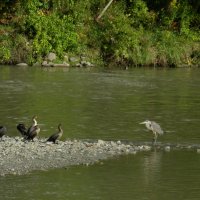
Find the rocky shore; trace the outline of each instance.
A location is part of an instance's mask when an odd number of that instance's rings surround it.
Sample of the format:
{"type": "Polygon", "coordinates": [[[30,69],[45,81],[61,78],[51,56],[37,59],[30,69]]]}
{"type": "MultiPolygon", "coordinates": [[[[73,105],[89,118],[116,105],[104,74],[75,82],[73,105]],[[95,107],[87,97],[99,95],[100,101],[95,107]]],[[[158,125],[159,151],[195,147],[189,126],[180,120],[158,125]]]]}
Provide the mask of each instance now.
{"type": "MultiPolygon", "coordinates": [[[[37,139],[33,142],[23,141],[23,139],[19,137],[10,137],[2,136],[0,143],[0,177],[9,174],[20,175],[28,173],[35,170],[45,170],[53,168],[59,168],[66,167],[74,165],[89,165],[102,160],[110,158],[116,156],[127,154],[135,154],[140,151],[149,151],[153,148],[150,143],[148,144],[134,144],[130,142],[125,143],[120,141],[105,141],[101,140],[93,141],[79,140],[75,140],[59,141],[57,145],[50,142],[46,142],[46,139],[37,139]]],[[[188,146],[181,146],[175,145],[174,147],[169,145],[159,145],[155,148],[166,150],[164,151],[170,151],[171,148],[183,148],[192,149],[196,148],[198,153],[200,152],[196,147],[188,146]]]]}
{"type": "MultiPolygon", "coordinates": [[[[94,67],[95,65],[93,62],[93,60],[87,56],[81,55],[80,56],[76,55],[71,56],[67,55],[68,54],[63,55],[63,59],[59,59],[57,55],[55,53],[51,52],[50,53],[46,55],[43,61],[34,63],[33,66],[40,67],[40,66],[45,67],[81,67],[79,68],[86,67],[94,67]]],[[[26,63],[18,63],[17,66],[28,66],[28,64],[26,63]]]]}

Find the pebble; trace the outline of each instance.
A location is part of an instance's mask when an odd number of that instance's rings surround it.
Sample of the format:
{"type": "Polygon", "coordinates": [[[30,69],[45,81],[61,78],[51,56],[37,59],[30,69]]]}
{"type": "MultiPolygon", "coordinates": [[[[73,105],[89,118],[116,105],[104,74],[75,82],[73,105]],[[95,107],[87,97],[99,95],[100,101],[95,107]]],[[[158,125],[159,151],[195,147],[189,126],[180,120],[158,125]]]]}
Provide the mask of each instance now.
{"type": "Polygon", "coordinates": [[[111,141],[111,145],[114,146],[118,145],[114,142],[112,141],[111,141]]]}
{"type": "Polygon", "coordinates": [[[97,145],[99,147],[105,145],[105,141],[101,140],[98,140],[97,145]]]}
{"type": "Polygon", "coordinates": [[[121,145],[121,141],[119,139],[117,142],[118,145],[121,145]]]}
{"type": "Polygon", "coordinates": [[[169,152],[171,148],[170,146],[165,146],[164,150],[167,152],[169,152]]]}

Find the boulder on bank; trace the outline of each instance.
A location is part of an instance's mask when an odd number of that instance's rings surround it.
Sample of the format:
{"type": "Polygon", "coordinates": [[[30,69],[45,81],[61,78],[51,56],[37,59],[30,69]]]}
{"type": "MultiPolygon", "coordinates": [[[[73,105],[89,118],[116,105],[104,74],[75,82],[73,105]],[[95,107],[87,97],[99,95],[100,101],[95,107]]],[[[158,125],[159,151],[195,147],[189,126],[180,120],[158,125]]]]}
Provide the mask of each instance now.
{"type": "Polygon", "coordinates": [[[65,62],[61,63],[56,63],[44,61],[42,63],[43,68],[44,67],[70,67],[70,65],[69,64],[65,62]]]}
{"type": "Polygon", "coordinates": [[[44,67],[53,67],[53,64],[55,63],[44,61],[42,63],[43,68],[44,67]]]}
{"type": "Polygon", "coordinates": [[[20,66],[24,67],[29,65],[26,63],[19,63],[15,65],[20,66]]]}
{"type": "Polygon", "coordinates": [[[53,67],[69,67],[70,65],[68,63],[64,62],[62,63],[57,63],[53,64],[53,67]]]}
{"type": "Polygon", "coordinates": [[[55,60],[56,60],[56,54],[51,52],[47,55],[47,59],[51,62],[55,60]]]}
{"type": "Polygon", "coordinates": [[[44,61],[43,61],[41,65],[44,67],[71,67],[69,66],[76,67],[94,67],[94,64],[91,63],[86,56],[69,56],[66,54],[64,54],[63,58],[63,62],[62,60],[56,61],[56,57],[57,57],[55,53],[50,52],[46,57],[44,61]]]}

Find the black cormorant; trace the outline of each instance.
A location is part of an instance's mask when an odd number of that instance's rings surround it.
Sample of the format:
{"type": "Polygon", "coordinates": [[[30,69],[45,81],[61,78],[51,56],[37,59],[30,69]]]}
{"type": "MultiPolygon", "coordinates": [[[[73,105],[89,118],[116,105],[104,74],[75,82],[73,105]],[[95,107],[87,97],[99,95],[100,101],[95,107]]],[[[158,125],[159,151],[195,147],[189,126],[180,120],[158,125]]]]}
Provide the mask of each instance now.
{"type": "Polygon", "coordinates": [[[59,124],[58,127],[58,132],[55,133],[49,137],[47,141],[55,143],[57,139],[58,140],[59,140],[63,134],[63,131],[61,127],[61,124],[59,124]]]}
{"type": "Polygon", "coordinates": [[[0,126],[0,138],[4,135],[6,134],[7,130],[5,126],[0,126]]]}
{"type": "Polygon", "coordinates": [[[23,137],[26,137],[27,135],[27,129],[23,123],[19,123],[17,126],[17,130],[20,132],[23,137]]]}
{"type": "Polygon", "coordinates": [[[33,116],[32,120],[33,122],[32,126],[30,127],[29,128],[27,132],[27,135],[26,139],[28,140],[32,140],[32,142],[34,138],[39,134],[40,130],[40,129],[38,125],[36,120],[37,116],[33,116]]]}

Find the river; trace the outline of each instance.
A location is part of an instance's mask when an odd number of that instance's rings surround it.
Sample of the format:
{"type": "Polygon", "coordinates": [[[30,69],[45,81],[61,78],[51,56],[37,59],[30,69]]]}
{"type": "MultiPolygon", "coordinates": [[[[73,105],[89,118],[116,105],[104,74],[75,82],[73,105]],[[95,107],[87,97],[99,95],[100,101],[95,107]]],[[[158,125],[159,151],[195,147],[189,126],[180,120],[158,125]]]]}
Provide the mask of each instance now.
{"type": "MultiPolygon", "coordinates": [[[[125,71],[113,70],[85,69],[43,68],[7,66],[0,66],[0,90],[1,94],[0,109],[0,125],[5,125],[8,131],[7,136],[20,136],[16,129],[16,125],[21,122],[30,125],[32,116],[37,115],[41,130],[40,137],[46,137],[55,132],[58,123],[62,123],[64,134],[62,140],[73,139],[88,139],[117,140],[138,142],[151,141],[152,135],[144,126],[139,123],[147,119],[157,121],[166,133],[157,140],[163,143],[200,144],[200,136],[199,132],[200,116],[199,108],[200,104],[200,69],[183,68],[175,69],[163,69],[137,68],[125,71]]],[[[71,168],[32,172],[31,174],[20,176],[10,176],[0,177],[0,199],[4,200],[11,199],[51,200],[57,198],[62,200],[67,199],[134,199],[138,200],[159,199],[174,199],[178,200],[195,199],[200,199],[199,187],[200,183],[200,154],[194,151],[178,150],[167,152],[156,150],[149,152],[142,152],[135,155],[122,156],[101,162],[91,166],[75,166],[71,168]]]]}

